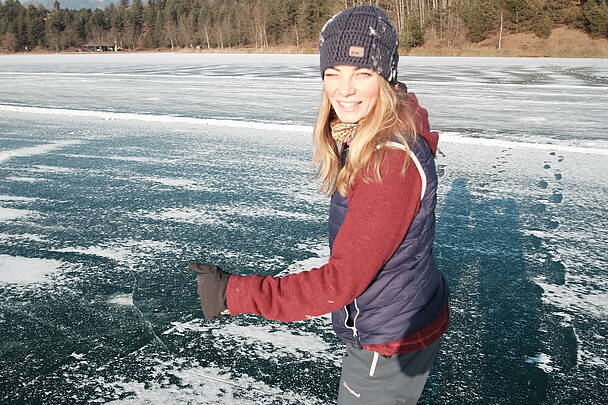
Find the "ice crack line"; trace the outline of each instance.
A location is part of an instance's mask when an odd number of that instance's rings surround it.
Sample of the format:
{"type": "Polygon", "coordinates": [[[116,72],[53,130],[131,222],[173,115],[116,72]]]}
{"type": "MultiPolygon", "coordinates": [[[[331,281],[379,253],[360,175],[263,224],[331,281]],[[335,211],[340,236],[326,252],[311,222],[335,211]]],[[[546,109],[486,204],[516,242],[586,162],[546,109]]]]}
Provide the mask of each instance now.
{"type": "MultiPolygon", "coordinates": [[[[140,309],[135,303],[135,299],[132,299],[133,305],[138,315],[146,326],[158,344],[168,353],[173,356],[176,355],[169,348],[165,342],[158,336],[154,330],[152,323],[148,320],[140,309]]],[[[244,386],[232,382],[205,374],[185,369],[182,371],[188,374],[206,379],[212,381],[232,386],[240,389],[244,389],[244,386]]],[[[132,291],[132,297],[135,296],[138,280],[136,271],[132,268],[130,269],[133,273],[134,281],[132,291]]],[[[249,386],[248,388],[262,394],[265,393],[260,389],[249,386]]],[[[248,395],[252,398],[255,398],[251,395],[248,395]]]]}
{"type": "Polygon", "coordinates": [[[137,276],[137,272],[131,269],[134,275],[134,282],[132,290],[132,298],[133,306],[141,319],[143,323],[148,329],[158,344],[159,343],[166,351],[170,352],[167,346],[162,339],[158,336],[154,330],[153,325],[145,317],[143,313],[140,309],[135,303],[134,298],[137,286],[138,279],[137,276]]]}

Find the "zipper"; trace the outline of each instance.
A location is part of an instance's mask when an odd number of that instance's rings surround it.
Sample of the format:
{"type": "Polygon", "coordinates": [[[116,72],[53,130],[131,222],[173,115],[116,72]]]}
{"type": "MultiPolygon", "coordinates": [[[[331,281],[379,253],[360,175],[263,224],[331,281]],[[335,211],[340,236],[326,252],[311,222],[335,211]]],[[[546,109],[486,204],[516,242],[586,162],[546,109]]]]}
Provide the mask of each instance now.
{"type": "Polygon", "coordinates": [[[345,327],[350,328],[353,334],[353,337],[358,337],[358,331],[356,327],[356,322],[357,318],[359,315],[360,311],[357,302],[356,298],[354,301],[354,305],[356,310],[356,313],[353,318],[353,326],[349,326],[348,323],[349,313],[346,305],[344,308],[346,315],[344,323],[345,327]]]}

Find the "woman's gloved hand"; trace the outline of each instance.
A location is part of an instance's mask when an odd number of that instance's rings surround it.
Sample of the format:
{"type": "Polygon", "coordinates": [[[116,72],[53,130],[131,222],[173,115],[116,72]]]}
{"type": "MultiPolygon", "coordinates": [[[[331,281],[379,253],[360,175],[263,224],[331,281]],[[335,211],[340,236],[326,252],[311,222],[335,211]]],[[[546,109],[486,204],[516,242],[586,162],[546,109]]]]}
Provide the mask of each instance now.
{"type": "Polygon", "coordinates": [[[220,316],[229,314],[227,309],[226,300],[226,291],[228,280],[230,275],[217,266],[207,264],[191,263],[186,267],[197,274],[197,291],[200,301],[201,308],[207,320],[211,320],[220,316]]]}

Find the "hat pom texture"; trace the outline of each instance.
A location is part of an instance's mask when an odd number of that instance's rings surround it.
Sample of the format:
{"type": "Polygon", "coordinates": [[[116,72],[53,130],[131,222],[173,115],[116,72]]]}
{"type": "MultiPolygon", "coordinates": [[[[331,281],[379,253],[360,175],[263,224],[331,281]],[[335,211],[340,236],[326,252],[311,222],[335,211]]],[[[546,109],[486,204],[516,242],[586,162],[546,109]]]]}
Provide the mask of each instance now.
{"type": "Polygon", "coordinates": [[[398,36],[387,15],[381,10],[375,6],[367,5],[353,7],[338,13],[328,20],[321,31],[319,42],[321,77],[327,68],[340,65],[354,66],[372,69],[378,73],[386,80],[391,83],[397,82],[397,69],[399,57],[398,52],[398,36]]]}

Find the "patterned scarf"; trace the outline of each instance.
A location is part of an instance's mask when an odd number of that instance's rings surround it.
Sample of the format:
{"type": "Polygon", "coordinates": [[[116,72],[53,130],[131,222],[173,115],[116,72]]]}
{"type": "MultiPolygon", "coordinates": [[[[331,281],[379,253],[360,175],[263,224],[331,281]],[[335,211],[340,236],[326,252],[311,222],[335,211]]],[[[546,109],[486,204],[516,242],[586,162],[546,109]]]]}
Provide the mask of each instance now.
{"type": "Polygon", "coordinates": [[[334,140],[343,143],[350,144],[360,126],[360,123],[344,123],[337,119],[334,119],[330,124],[332,136],[334,140]]]}

